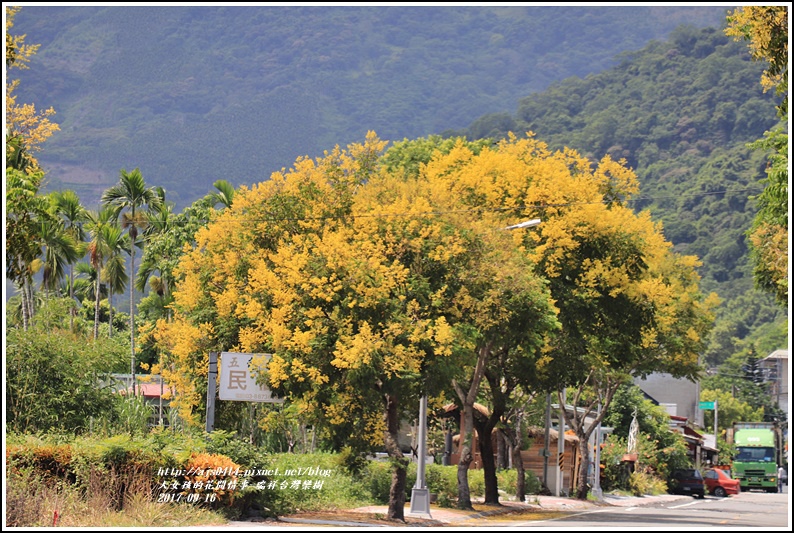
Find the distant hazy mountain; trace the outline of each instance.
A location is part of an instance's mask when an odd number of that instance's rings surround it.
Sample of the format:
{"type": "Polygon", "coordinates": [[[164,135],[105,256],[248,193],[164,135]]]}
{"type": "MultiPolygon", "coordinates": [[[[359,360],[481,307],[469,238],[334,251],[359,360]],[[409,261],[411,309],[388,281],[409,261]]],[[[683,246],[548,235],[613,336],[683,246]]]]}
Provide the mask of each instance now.
{"type": "Polygon", "coordinates": [[[214,181],[223,177],[238,186],[265,180],[274,171],[291,166],[297,156],[319,157],[324,150],[362,140],[369,129],[392,142],[465,127],[484,114],[514,111],[519,100],[571,75],[583,77],[616,65],[619,53],[640,48],[653,39],[663,39],[679,24],[722,27],[728,6],[526,7],[395,6],[93,7],[25,5],[15,19],[14,33],[27,34],[27,42],[42,44],[28,71],[11,71],[20,77],[19,101],[56,109],[61,130],[47,142],[39,160],[48,171],[49,189],[74,189],[91,208],[103,190],[117,181],[120,168],[140,168],[148,184],[163,186],[180,209],[210,190],[214,181]]]}

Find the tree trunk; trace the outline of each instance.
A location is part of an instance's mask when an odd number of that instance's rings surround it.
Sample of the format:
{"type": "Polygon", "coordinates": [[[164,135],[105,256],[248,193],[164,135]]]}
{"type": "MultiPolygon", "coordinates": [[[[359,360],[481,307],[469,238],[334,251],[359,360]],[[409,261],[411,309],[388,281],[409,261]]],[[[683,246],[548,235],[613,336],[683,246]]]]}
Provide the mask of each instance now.
{"type": "Polygon", "coordinates": [[[500,505],[498,491],[498,482],[496,476],[496,470],[492,438],[495,422],[493,415],[485,421],[475,419],[474,423],[479,437],[478,441],[484,474],[485,494],[484,504],[488,505],[500,505]]]}
{"type": "Polygon", "coordinates": [[[133,393],[137,395],[137,390],[135,378],[135,369],[136,365],[135,356],[134,331],[134,272],[135,254],[134,250],[135,246],[135,239],[133,236],[131,247],[131,267],[129,281],[130,279],[130,316],[129,320],[130,326],[131,356],[131,373],[133,388],[133,393]]]}
{"type": "Polygon", "coordinates": [[[97,340],[98,336],[99,317],[100,301],[100,291],[101,287],[99,279],[98,272],[97,273],[97,277],[95,291],[95,309],[94,326],[94,330],[93,334],[94,340],[97,340]]]}
{"type": "Polygon", "coordinates": [[[397,399],[394,395],[387,394],[385,413],[386,431],[384,437],[386,450],[391,460],[393,466],[387,514],[387,519],[392,520],[404,521],[404,512],[406,496],[406,482],[408,462],[405,458],[398,444],[398,435],[399,423],[397,399]]]}
{"type": "Polygon", "coordinates": [[[473,458],[472,450],[473,432],[472,426],[473,424],[472,406],[464,405],[463,410],[463,427],[460,436],[459,446],[460,454],[457,471],[458,495],[457,508],[471,510],[472,506],[468,481],[468,470],[473,458]]]}
{"type": "Polygon", "coordinates": [[[468,391],[464,392],[457,382],[453,380],[453,386],[463,406],[463,426],[461,430],[459,447],[460,451],[460,457],[457,471],[458,491],[458,497],[457,508],[473,510],[468,482],[468,470],[473,458],[472,444],[473,438],[473,419],[474,405],[485,370],[492,347],[492,340],[478,350],[478,357],[468,391]]]}
{"type": "MultiPolygon", "coordinates": [[[[565,418],[568,425],[573,429],[579,440],[578,450],[581,456],[581,464],[578,476],[577,499],[586,500],[590,488],[587,482],[590,461],[589,456],[589,438],[603,418],[617,389],[623,381],[621,377],[614,379],[608,376],[599,383],[595,382],[592,386],[598,393],[599,397],[597,414],[591,421],[589,427],[584,426],[587,416],[593,413],[596,404],[592,403],[583,410],[577,410],[570,414],[566,411],[565,418]]],[[[579,405],[582,389],[580,388],[575,394],[572,404],[579,405]]],[[[562,393],[557,393],[561,405],[563,404],[562,393]]],[[[589,376],[586,382],[591,381],[589,376]]]]}
{"type": "Polygon", "coordinates": [[[22,288],[21,300],[22,310],[23,330],[27,332],[30,318],[31,315],[28,298],[28,290],[27,290],[29,283],[26,277],[23,283],[22,288]]]}
{"type": "Polygon", "coordinates": [[[70,308],[70,332],[74,333],[74,320],[76,309],[74,299],[74,279],[73,264],[70,264],[69,269],[69,294],[71,307],[70,308]]]}
{"type": "Polygon", "coordinates": [[[497,430],[495,434],[496,434],[496,441],[497,445],[496,456],[496,465],[497,469],[503,470],[507,468],[508,464],[508,448],[504,434],[501,430],[497,430]]]}
{"type": "Polygon", "coordinates": [[[526,488],[525,483],[525,471],[523,461],[521,454],[520,446],[514,445],[512,450],[513,458],[513,463],[515,466],[517,474],[516,493],[517,501],[521,502],[525,501],[526,488]]]}
{"type": "Polygon", "coordinates": [[[577,499],[586,500],[590,489],[588,482],[588,474],[590,462],[589,457],[589,443],[588,436],[584,435],[583,432],[578,432],[579,441],[578,445],[580,456],[580,466],[578,476],[577,499]]]}
{"type": "MultiPolygon", "coordinates": [[[[494,505],[499,505],[498,483],[496,475],[496,466],[494,457],[493,440],[494,432],[497,425],[502,418],[506,410],[506,400],[512,390],[509,380],[503,383],[499,372],[494,372],[486,367],[484,371],[484,377],[488,380],[492,397],[492,407],[490,413],[487,417],[479,412],[474,412],[474,423],[480,437],[479,442],[484,472],[485,492],[485,504],[494,505]]],[[[501,432],[497,432],[496,438],[503,444],[501,432]]],[[[502,455],[504,458],[504,447],[502,455]]],[[[496,364],[500,364],[497,359],[496,364]]]]}

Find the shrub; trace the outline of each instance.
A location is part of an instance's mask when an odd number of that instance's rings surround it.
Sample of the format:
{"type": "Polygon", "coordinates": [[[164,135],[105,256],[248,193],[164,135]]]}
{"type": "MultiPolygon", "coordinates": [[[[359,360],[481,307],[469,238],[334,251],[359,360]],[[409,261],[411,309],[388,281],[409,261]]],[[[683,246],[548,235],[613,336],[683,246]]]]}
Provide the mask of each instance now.
{"type": "MultiPolygon", "coordinates": [[[[475,497],[480,497],[484,496],[485,490],[484,476],[484,472],[481,468],[476,470],[469,470],[468,475],[469,487],[471,495],[475,497]]],[[[453,468],[457,469],[457,465],[453,468]]]]}
{"type": "Polygon", "coordinates": [[[370,461],[363,470],[358,478],[363,487],[371,496],[374,502],[381,504],[387,504],[389,500],[392,468],[390,462],[386,461],[370,461]]]}
{"type": "Polygon", "coordinates": [[[347,470],[340,465],[338,455],[329,453],[318,452],[309,454],[293,454],[289,453],[271,454],[270,463],[267,467],[269,480],[265,485],[265,491],[271,495],[271,512],[278,515],[291,513],[301,510],[323,510],[354,507],[370,503],[370,493],[359,480],[351,476],[347,470]]]}
{"type": "MultiPolygon", "coordinates": [[[[516,494],[517,486],[517,469],[506,469],[497,471],[497,480],[499,489],[504,491],[511,496],[516,494]]],[[[529,495],[534,494],[539,494],[542,489],[542,485],[540,480],[531,470],[524,470],[525,488],[525,494],[529,495]]]]}
{"type": "MultiPolygon", "coordinates": [[[[27,331],[14,328],[7,329],[6,378],[6,422],[8,427],[21,432],[45,431],[52,429],[74,433],[82,433],[88,431],[92,419],[108,416],[112,409],[112,395],[110,390],[96,386],[106,374],[118,370],[125,359],[121,346],[111,340],[103,339],[91,342],[76,338],[69,332],[56,328],[47,330],[43,324],[39,323],[27,331]]],[[[59,304],[59,300],[46,302],[46,306],[59,304]]]]}
{"type": "Polygon", "coordinates": [[[628,487],[631,493],[635,496],[652,495],[665,493],[667,487],[665,482],[657,477],[645,472],[632,472],[628,478],[628,487]]]}
{"type": "Polygon", "coordinates": [[[230,507],[236,497],[235,489],[238,485],[240,466],[224,455],[205,453],[193,453],[186,465],[186,473],[184,478],[182,494],[191,494],[199,496],[193,503],[207,503],[210,508],[230,507]]]}
{"type": "Polygon", "coordinates": [[[426,481],[429,492],[437,494],[437,502],[443,507],[451,507],[457,499],[457,466],[447,466],[432,464],[427,466],[426,471],[426,481]]]}

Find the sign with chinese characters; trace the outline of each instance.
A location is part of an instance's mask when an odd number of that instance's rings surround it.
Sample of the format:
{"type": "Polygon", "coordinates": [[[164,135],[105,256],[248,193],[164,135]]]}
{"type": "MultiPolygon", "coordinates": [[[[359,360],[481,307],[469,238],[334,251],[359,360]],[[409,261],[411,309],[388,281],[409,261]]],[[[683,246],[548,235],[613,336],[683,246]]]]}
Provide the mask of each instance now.
{"type": "Polygon", "coordinates": [[[713,401],[703,401],[699,402],[699,409],[708,410],[713,410],[715,407],[715,402],[713,401]]]}
{"type": "Polygon", "coordinates": [[[228,352],[221,352],[219,399],[224,400],[256,402],[281,403],[284,401],[274,395],[267,387],[256,382],[256,373],[255,362],[263,364],[270,360],[271,354],[259,354],[228,352]]]}

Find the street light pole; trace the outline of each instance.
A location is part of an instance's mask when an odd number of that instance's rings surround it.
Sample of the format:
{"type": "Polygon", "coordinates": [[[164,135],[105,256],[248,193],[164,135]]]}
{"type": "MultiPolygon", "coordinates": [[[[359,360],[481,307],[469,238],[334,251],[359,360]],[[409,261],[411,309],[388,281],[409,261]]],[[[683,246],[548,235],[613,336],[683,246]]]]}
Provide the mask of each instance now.
{"type": "Polygon", "coordinates": [[[427,404],[428,400],[427,395],[423,395],[420,401],[419,426],[417,448],[418,459],[417,472],[417,478],[411,494],[411,502],[410,515],[417,515],[428,518],[432,518],[430,514],[430,505],[429,490],[426,485],[425,476],[426,444],[427,420],[427,404]]]}
{"type": "MultiPolygon", "coordinates": [[[[543,484],[548,490],[549,482],[548,471],[550,451],[549,449],[550,443],[551,407],[551,394],[547,392],[546,403],[545,430],[543,455],[544,459],[543,468],[543,484]]],[[[537,226],[541,223],[541,219],[535,218],[503,228],[505,230],[510,230],[519,229],[537,226]]],[[[518,440],[520,443],[520,435],[518,440]]]]}

